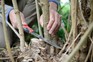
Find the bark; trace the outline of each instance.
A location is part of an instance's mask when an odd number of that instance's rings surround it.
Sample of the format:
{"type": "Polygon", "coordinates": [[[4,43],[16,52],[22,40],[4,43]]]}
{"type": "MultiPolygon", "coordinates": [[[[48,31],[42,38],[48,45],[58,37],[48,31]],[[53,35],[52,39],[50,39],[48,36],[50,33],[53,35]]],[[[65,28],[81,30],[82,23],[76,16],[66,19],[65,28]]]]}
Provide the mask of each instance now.
{"type": "MultiPolygon", "coordinates": [[[[90,5],[91,11],[90,15],[91,13],[90,19],[90,23],[93,22],[93,0],[90,0],[90,5]]],[[[91,58],[91,62],[93,61],[93,50],[92,48],[91,58]]],[[[93,35],[92,34],[92,36],[93,36],[93,35]]],[[[92,39],[93,39],[93,38],[92,37],[92,39]]]]}
{"type": "Polygon", "coordinates": [[[75,48],[69,56],[67,60],[64,62],[69,62],[75,55],[77,52],[77,50],[78,52],[81,47],[86,41],[90,33],[92,32],[93,28],[93,21],[89,26],[87,30],[80,40],[76,47],[75,48]]]}
{"type": "Polygon", "coordinates": [[[12,62],[14,62],[14,61],[11,51],[9,40],[8,35],[7,26],[6,28],[6,24],[5,11],[5,7],[4,0],[1,0],[2,10],[2,20],[4,32],[5,41],[7,50],[10,58],[12,62]]]}
{"type": "Polygon", "coordinates": [[[20,10],[19,12],[16,0],[12,0],[12,1],[14,8],[17,19],[18,26],[20,37],[20,48],[23,53],[25,51],[25,47],[24,49],[25,45],[25,42],[23,30],[22,25],[20,14],[20,10]]]}
{"type": "MultiPolygon", "coordinates": [[[[52,37],[50,37],[50,34],[48,33],[48,30],[47,30],[47,25],[49,21],[49,3],[48,0],[40,0],[41,8],[42,8],[42,13],[43,13],[43,28],[44,28],[44,36],[47,40],[53,40],[52,37]]],[[[52,55],[55,52],[53,51],[54,49],[53,47],[49,47],[49,45],[46,45],[48,47],[46,48],[47,49],[47,53],[50,53],[52,55]],[[51,53],[52,53],[52,54],[51,53]]]]}
{"type": "Polygon", "coordinates": [[[92,21],[93,23],[92,19],[93,21],[93,0],[90,0],[90,4],[91,12],[90,21],[92,21]]]}
{"type": "MultiPolygon", "coordinates": [[[[44,37],[48,40],[52,42],[56,43],[57,39],[56,40],[56,36],[52,36],[48,33],[47,26],[47,25],[49,21],[49,15],[50,17],[49,12],[49,4],[48,0],[40,0],[41,5],[43,14],[43,21],[44,33],[44,37]]],[[[54,47],[53,46],[45,45],[47,46],[46,50],[47,48],[47,53],[51,54],[49,55],[52,56],[54,55],[54,47]]]]}
{"type": "MultiPolygon", "coordinates": [[[[87,1],[85,0],[79,0],[78,3],[79,4],[78,11],[78,18],[77,16],[79,22],[80,21],[79,25],[78,23],[78,32],[83,32],[81,33],[85,32],[85,31],[88,27],[87,19],[84,18],[86,17],[85,10],[83,10],[87,8],[87,1]],[[82,5],[81,6],[81,4],[82,4],[82,5]],[[86,6],[85,7],[85,5],[86,5],[86,6]],[[82,6],[83,6],[83,7],[82,8],[82,6]],[[81,25],[81,26],[80,27],[80,25],[81,25]]],[[[79,55],[77,59],[79,62],[83,62],[82,61],[84,62],[86,58],[88,49],[90,47],[87,46],[89,42],[87,39],[83,46],[79,49],[78,55],[79,55]]]]}
{"type": "Polygon", "coordinates": [[[77,0],[71,0],[71,18],[72,22],[73,34],[73,40],[74,40],[77,34],[77,0]]]}
{"type": "MultiPolygon", "coordinates": [[[[74,40],[76,38],[77,34],[77,6],[78,0],[71,0],[71,16],[72,26],[72,30],[73,34],[72,32],[73,38],[71,39],[74,40]]],[[[76,40],[72,46],[72,50],[73,50],[76,44],[76,40]]],[[[77,57],[75,57],[74,60],[75,62],[77,59],[77,57]]],[[[78,55],[79,54],[75,55],[78,56],[78,55]]],[[[72,41],[70,42],[73,43],[72,41]]]]}
{"type": "Polygon", "coordinates": [[[85,24],[83,25],[88,26],[88,24],[83,14],[83,12],[81,4],[83,0],[82,1],[80,0],[78,2],[79,7],[78,5],[78,18],[80,22],[80,24],[85,24]]]}
{"type": "Polygon", "coordinates": [[[83,12],[84,17],[87,22],[88,22],[89,15],[88,11],[89,12],[88,8],[88,4],[87,6],[89,0],[81,0],[81,4],[83,12]]]}
{"type": "Polygon", "coordinates": [[[88,53],[84,62],[87,62],[89,58],[93,45],[92,43],[91,43],[88,53]]]}
{"type": "Polygon", "coordinates": [[[40,0],[41,5],[43,14],[43,22],[44,32],[44,36],[46,39],[50,39],[50,36],[47,29],[47,25],[49,20],[49,5],[48,0],[40,0]]]}

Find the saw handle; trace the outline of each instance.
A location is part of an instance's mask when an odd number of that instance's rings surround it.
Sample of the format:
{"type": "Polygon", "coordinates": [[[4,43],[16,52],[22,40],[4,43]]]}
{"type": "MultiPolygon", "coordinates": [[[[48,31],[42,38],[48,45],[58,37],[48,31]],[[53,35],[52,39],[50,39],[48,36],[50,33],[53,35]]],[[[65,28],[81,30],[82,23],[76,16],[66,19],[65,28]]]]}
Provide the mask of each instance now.
{"type": "Polygon", "coordinates": [[[26,24],[23,24],[23,30],[28,33],[29,33],[38,38],[43,38],[41,36],[34,32],[35,31],[26,24]]]}
{"type": "Polygon", "coordinates": [[[30,33],[34,32],[35,31],[26,24],[23,24],[23,29],[25,32],[30,33]]]}

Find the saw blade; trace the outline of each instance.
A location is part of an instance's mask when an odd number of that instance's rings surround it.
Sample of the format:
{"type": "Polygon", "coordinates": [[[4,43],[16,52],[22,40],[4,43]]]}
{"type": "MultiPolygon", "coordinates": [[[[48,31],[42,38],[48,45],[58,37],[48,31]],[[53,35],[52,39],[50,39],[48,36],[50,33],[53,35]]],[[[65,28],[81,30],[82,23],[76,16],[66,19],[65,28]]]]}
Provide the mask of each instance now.
{"type": "Polygon", "coordinates": [[[41,39],[48,44],[55,47],[56,48],[61,49],[61,47],[57,45],[56,41],[53,40],[53,41],[48,40],[44,38],[36,33],[32,32],[31,34],[36,37],[41,39]]]}

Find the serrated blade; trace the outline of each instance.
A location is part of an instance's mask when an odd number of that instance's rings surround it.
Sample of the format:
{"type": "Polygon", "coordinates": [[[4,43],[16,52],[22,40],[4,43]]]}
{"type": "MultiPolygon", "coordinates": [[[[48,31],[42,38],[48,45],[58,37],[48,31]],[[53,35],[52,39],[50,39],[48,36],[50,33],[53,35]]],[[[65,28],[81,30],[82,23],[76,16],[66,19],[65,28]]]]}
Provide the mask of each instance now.
{"type": "Polygon", "coordinates": [[[31,34],[36,37],[41,39],[48,44],[55,47],[56,48],[61,49],[61,47],[57,45],[57,44],[54,40],[52,41],[46,39],[36,33],[32,32],[31,34]]]}
{"type": "MultiPolygon", "coordinates": [[[[48,44],[55,47],[56,48],[60,48],[58,49],[62,48],[57,45],[57,44],[54,40],[52,41],[48,40],[44,38],[42,37],[44,36],[39,35],[33,31],[32,32],[28,32],[30,31],[26,28],[23,28],[25,32],[29,33],[34,36],[40,39],[41,39],[48,44]]],[[[32,30],[32,29],[31,28],[31,30],[32,30]]]]}

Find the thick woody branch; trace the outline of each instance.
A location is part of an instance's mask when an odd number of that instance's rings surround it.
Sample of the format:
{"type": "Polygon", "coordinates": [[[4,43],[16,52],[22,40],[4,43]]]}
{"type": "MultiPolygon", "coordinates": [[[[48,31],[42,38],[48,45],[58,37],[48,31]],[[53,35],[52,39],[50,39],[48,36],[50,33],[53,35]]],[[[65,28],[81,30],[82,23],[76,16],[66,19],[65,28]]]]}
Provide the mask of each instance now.
{"type": "Polygon", "coordinates": [[[25,51],[25,47],[24,49],[25,45],[25,42],[23,30],[22,25],[20,14],[20,10],[19,12],[16,0],[12,0],[12,1],[14,8],[17,20],[19,32],[20,34],[20,48],[22,52],[25,51]]]}
{"type": "Polygon", "coordinates": [[[11,51],[10,45],[9,41],[8,34],[6,26],[6,22],[5,13],[5,7],[4,0],[1,0],[2,10],[2,20],[4,32],[5,41],[7,50],[10,58],[12,62],[14,62],[14,61],[11,51]]]}

